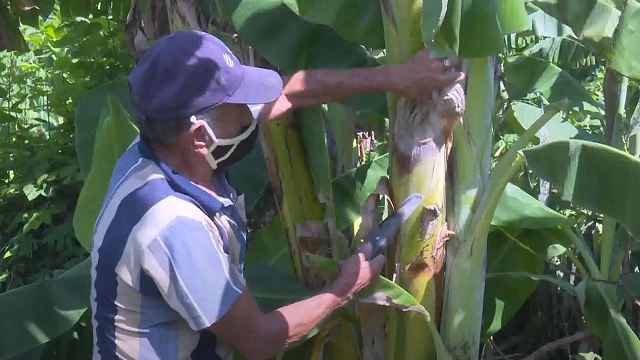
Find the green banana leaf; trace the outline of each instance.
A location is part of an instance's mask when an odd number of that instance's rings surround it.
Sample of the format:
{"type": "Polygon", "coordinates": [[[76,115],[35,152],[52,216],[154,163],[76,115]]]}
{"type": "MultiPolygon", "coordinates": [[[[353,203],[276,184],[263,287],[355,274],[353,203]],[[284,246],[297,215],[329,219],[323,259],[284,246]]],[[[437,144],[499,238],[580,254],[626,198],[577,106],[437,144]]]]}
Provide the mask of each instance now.
{"type": "MultiPolygon", "coordinates": [[[[378,66],[376,59],[361,46],[343,39],[330,28],[326,26],[309,22],[300,17],[281,0],[226,0],[222,3],[223,15],[230,20],[242,39],[254,48],[272,64],[286,73],[292,73],[302,69],[335,68],[343,69],[355,67],[378,66]]],[[[381,92],[373,94],[359,94],[351,97],[345,103],[358,109],[385,115],[388,111],[385,94],[381,92]]]]}
{"type": "Polygon", "coordinates": [[[86,260],[56,277],[31,284],[0,294],[0,350],[0,359],[19,355],[34,349],[66,332],[76,323],[89,307],[90,277],[90,258],[86,260]]]}
{"type": "Polygon", "coordinates": [[[0,31],[3,35],[0,39],[0,51],[4,50],[13,51],[28,51],[28,46],[20,30],[20,20],[12,15],[8,5],[0,4],[0,31]]]}
{"type": "MultiPolygon", "coordinates": [[[[430,28],[423,26],[423,41],[429,44],[433,30],[439,30],[435,37],[436,46],[444,45],[461,56],[469,58],[476,58],[499,54],[504,50],[504,44],[503,35],[528,29],[528,21],[525,9],[525,2],[521,0],[449,0],[446,6],[447,10],[446,14],[439,29],[430,27],[438,25],[436,21],[431,20],[427,23],[430,28]]],[[[425,14],[424,12],[436,11],[436,14],[443,5],[442,0],[425,0],[423,7],[423,18],[429,16],[432,20],[434,15],[425,14]]]]}
{"type": "Polygon", "coordinates": [[[619,300],[616,294],[615,287],[611,284],[602,283],[589,278],[585,278],[580,282],[576,288],[578,299],[582,307],[585,319],[588,329],[603,340],[603,360],[634,360],[640,358],[640,341],[623,316],[620,311],[619,300]]]}
{"type": "Polygon", "coordinates": [[[73,224],[76,235],[79,241],[86,250],[90,251],[94,226],[101,208],[108,189],[113,168],[121,155],[137,136],[137,130],[133,125],[129,116],[121,104],[113,96],[108,96],[107,102],[108,106],[104,107],[100,117],[101,131],[97,132],[93,155],[93,165],[79,196],[74,215],[73,224]]]}
{"type": "Polygon", "coordinates": [[[539,41],[539,42],[523,51],[524,55],[540,58],[566,71],[577,68],[582,60],[591,55],[591,51],[581,43],[573,39],[566,37],[551,37],[539,41]]]}
{"type": "Polygon", "coordinates": [[[577,38],[571,28],[554,17],[549,15],[536,6],[528,2],[526,7],[528,14],[528,19],[531,25],[530,28],[535,35],[541,37],[570,37],[577,38]]]}
{"type": "Polygon", "coordinates": [[[630,0],[625,3],[620,1],[594,0],[534,0],[534,3],[546,12],[554,16],[570,26],[580,39],[585,39],[596,43],[604,56],[612,59],[610,66],[624,75],[636,79],[640,78],[640,69],[638,68],[640,51],[635,45],[640,41],[640,3],[635,0],[630,0]]]}
{"type": "Polygon", "coordinates": [[[487,277],[485,290],[482,329],[482,338],[486,340],[504,326],[522,306],[537,286],[538,280],[531,276],[543,276],[544,261],[562,253],[572,242],[563,231],[556,229],[572,225],[570,219],[552,210],[513,184],[508,184],[500,199],[492,220],[493,229],[488,236],[487,261],[487,277]],[[511,273],[527,273],[531,277],[518,277],[510,276],[511,273]]]}
{"type": "MultiPolygon", "coordinates": [[[[537,139],[545,139],[549,141],[576,139],[600,142],[604,142],[603,137],[589,133],[584,130],[573,125],[561,112],[552,118],[543,128],[536,133],[537,139]]],[[[511,106],[507,114],[507,118],[512,127],[517,133],[521,133],[528,128],[543,114],[543,110],[538,107],[519,101],[514,101],[511,106]]]]}
{"type": "Polygon", "coordinates": [[[103,127],[103,121],[107,118],[101,116],[104,108],[108,105],[108,97],[112,96],[117,99],[124,108],[127,114],[134,114],[132,106],[129,97],[129,92],[126,78],[118,78],[120,79],[100,85],[88,91],[78,102],[76,109],[74,118],[75,132],[75,146],[81,170],[85,177],[88,177],[91,170],[91,166],[93,158],[94,147],[96,136],[103,127]]]}
{"type": "Polygon", "coordinates": [[[248,268],[255,264],[264,263],[292,276],[294,275],[288,245],[282,225],[280,217],[278,216],[255,233],[248,236],[248,241],[247,252],[245,260],[245,267],[248,268]]]}
{"type": "Polygon", "coordinates": [[[355,44],[361,44],[367,47],[377,49],[382,49],[385,47],[381,8],[378,2],[372,2],[368,0],[326,0],[322,1],[306,0],[282,0],[295,13],[306,21],[316,24],[322,24],[330,27],[343,38],[355,44]]]}
{"type": "Polygon", "coordinates": [[[610,41],[613,37],[616,26],[621,13],[613,4],[605,0],[534,0],[533,3],[549,14],[570,26],[579,38],[587,39],[596,42],[603,40],[610,41]]]}
{"type": "Polygon", "coordinates": [[[530,168],[539,176],[559,187],[562,193],[562,199],[614,218],[636,236],[640,236],[640,224],[637,220],[640,216],[640,209],[637,205],[640,200],[640,194],[631,184],[636,179],[640,178],[640,160],[626,153],[608,146],[596,143],[579,140],[561,140],[523,150],[522,151],[530,168]]]}
{"type": "MultiPolygon", "coordinates": [[[[438,359],[452,360],[451,356],[449,355],[443,342],[431,318],[431,316],[417,300],[409,293],[399,285],[380,275],[378,281],[374,284],[360,291],[354,298],[358,301],[392,307],[405,311],[414,311],[422,315],[427,323],[435,343],[438,359]]],[[[328,281],[333,281],[338,275],[339,267],[338,262],[333,259],[321,256],[309,254],[308,258],[314,268],[320,272],[328,281]]]]}
{"type": "Polygon", "coordinates": [[[640,79],[640,48],[637,46],[640,41],[640,2],[633,0],[628,0],[617,29],[619,32],[616,37],[610,66],[622,74],[634,79],[640,79]]]}
{"type": "Polygon", "coordinates": [[[353,224],[353,222],[361,218],[362,206],[368,197],[375,189],[381,177],[386,176],[389,165],[389,155],[385,154],[368,163],[351,170],[344,174],[334,179],[332,184],[334,197],[334,203],[336,211],[336,224],[338,229],[342,230],[353,224]]]}
{"type": "Polygon", "coordinates": [[[552,103],[568,99],[570,104],[583,114],[596,118],[602,117],[604,105],[593,100],[589,92],[573,77],[553,64],[540,58],[528,56],[514,56],[508,58],[504,64],[504,74],[506,82],[506,88],[510,98],[515,100],[525,98],[528,94],[539,93],[552,103]]]}

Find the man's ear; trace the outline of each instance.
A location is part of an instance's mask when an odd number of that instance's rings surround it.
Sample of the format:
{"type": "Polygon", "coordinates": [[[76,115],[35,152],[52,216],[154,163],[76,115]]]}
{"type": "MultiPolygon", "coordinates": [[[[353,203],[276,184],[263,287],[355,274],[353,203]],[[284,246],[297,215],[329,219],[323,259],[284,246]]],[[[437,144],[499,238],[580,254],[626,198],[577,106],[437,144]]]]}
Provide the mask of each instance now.
{"type": "Polygon", "coordinates": [[[189,130],[190,144],[195,151],[204,154],[208,153],[208,146],[212,141],[206,129],[205,124],[201,121],[197,121],[191,125],[189,130]]]}

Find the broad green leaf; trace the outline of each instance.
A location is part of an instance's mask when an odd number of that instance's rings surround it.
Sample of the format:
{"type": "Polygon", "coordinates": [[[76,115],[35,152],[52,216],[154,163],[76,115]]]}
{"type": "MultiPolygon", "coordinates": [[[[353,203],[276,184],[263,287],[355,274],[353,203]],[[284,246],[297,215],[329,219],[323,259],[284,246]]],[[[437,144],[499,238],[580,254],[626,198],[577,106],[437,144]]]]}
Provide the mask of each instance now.
{"type": "Polygon", "coordinates": [[[538,93],[542,95],[551,103],[566,99],[584,115],[590,115],[594,117],[602,117],[603,105],[596,102],[582,85],[570,75],[551,63],[539,58],[527,56],[514,56],[507,59],[504,65],[507,91],[511,99],[521,99],[532,93],[538,93]]]}
{"type": "Polygon", "coordinates": [[[24,39],[19,27],[19,19],[16,19],[11,13],[8,7],[10,5],[1,2],[0,7],[0,35],[0,51],[4,50],[13,51],[28,51],[28,46],[24,39]]]}
{"type": "Polygon", "coordinates": [[[521,307],[536,287],[538,279],[534,277],[543,275],[544,261],[560,254],[571,244],[571,240],[559,227],[571,225],[569,219],[547,207],[515,185],[508,183],[501,196],[492,219],[492,225],[497,227],[488,235],[487,262],[487,278],[484,299],[482,336],[485,340],[505,325],[521,307]],[[527,278],[505,277],[504,274],[523,274],[532,275],[527,278]]]}
{"type": "Polygon", "coordinates": [[[82,189],[80,193],[74,214],[73,224],[76,235],[79,241],[88,252],[90,249],[94,226],[103,203],[109,185],[112,172],[118,159],[136,137],[137,131],[131,122],[128,114],[119,102],[113,97],[109,96],[104,112],[105,116],[101,131],[97,134],[93,157],[93,164],[82,189]]]}
{"type": "Polygon", "coordinates": [[[535,35],[541,37],[576,37],[572,29],[568,26],[559,21],[538,8],[528,4],[532,8],[534,8],[528,16],[528,18],[531,23],[531,28],[535,35]]]}
{"type": "Polygon", "coordinates": [[[640,79],[640,48],[637,46],[640,41],[640,3],[636,0],[628,0],[618,27],[610,66],[622,74],[631,78],[640,79]]]}
{"type": "Polygon", "coordinates": [[[386,176],[389,164],[389,155],[386,154],[369,163],[360,166],[335,179],[333,183],[334,202],[336,211],[336,224],[338,229],[342,230],[351,225],[361,217],[362,206],[368,197],[375,189],[381,176],[386,176]]]}
{"type": "Polygon", "coordinates": [[[549,208],[515,185],[508,183],[498,203],[491,222],[493,226],[520,228],[538,229],[545,228],[553,228],[559,226],[568,225],[570,221],[567,217],[549,208]]]}
{"type": "Polygon", "coordinates": [[[343,38],[355,44],[361,44],[367,47],[382,49],[385,47],[381,8],[378,2],[372,2],[368,0],[326,0],[322,1],[306,0],[283,0],[283,2],[302,18],[312,23],[326,25],[330,27],[343,38]]]}
{"type": "MultiPolygon", "coordinates": [[[[520,0],[448,0],[447,11],[439,31],[436,35],[436,43],[444,43],[450,49],[464,57],[471,58],[482,57],[501,53],[504,48],[503,35],[526,29],[528,24],[524,1],[520,0]]],[[[436,14],[442,6],[442,0],[424,1],[423,12],[435,10],[436,14]]],[[[423,28],[423,37],[427,36],[434,30],[423,28]]],[[[429,21],[429,26],[437,25],[436,21],[429,21]]],[[[424,15],[432,17],[435,15],[424,15]]]]}
{"type": "Polygon", "coordinates": [[[262,55],[266,57],[271,63],[288,72],[310,68],[327,67],[350,68],[348,67],[371,65],[375,63],[365,50],[356,44],[352,44],[342,39],[328,27],[308,22],[299,17],[281,0],[231,0],[223,2],[223,10],[225,17],[230,18],[242,39],[250,44],[262,55]]]}
{"type": "Polygon", "coordinates": [[[90,260],[86,259],[80,264],[56,277],[31,284],[0,294],[0,350],[0,359],[20,355],[41,345],[55,338],[70,329],[89,308],[90,277],[90,260]]]}
{"type": "Polygon", "coordinates": [[[611,359],[632,360],[640,358],[640,341],[621,313],[618,299],[616,295],[615,289],[612,284],[607,284],[587,278],[581,281],[576,288],[579,301],[582,307],[585,319],[588,329],[599,337],[604,340],[604,344],[603,359],[607,360],[611,359]]]}
{"type": "MultiPolygon", "coordinates": [[[[384,277],[380,276],[377,283],[366,288],[359,292],[355,297],[358,301],[397,308],[403,311],[414,311],[422,315],[427,323],[437,349],[438,359],[451,359],[433,322],[431,316],[417,300],[409,293],[399,285],[384,277]]],[[[309,259],[314,265],[316,269],[320,270],[327,279],[332,279],[336,277],[339,269],[339,265],[335,260],[321,256],[309,255],[309,259]]]]}
{"type": "Polygon", "coordinates": [[[565,37],[550,37],[542,40],[522,52],[526,55],[539,58],[551,63],[563,70],[569,70],[577,67],[584,58],[591,55],[591,51],[579,42],[573,39],[565,37]]]}
{"type": "MultiPolygon", "coordinates": [[[[482,329],[482,338],[486,339],[502,328],[515,314],[522,306],[535,289],[539,280],[543,279],[544,262],[561,253],[572,243],[562,230],[550,226],[555,223],[562,223],[562,219],[552,216],[549,223],[550,227],[531,228],[505,227],[498,227],[489,233],[487,249],[487,278],[485,287],[482,329]],[[518,274],[528,274],[523,276],[518,274]]],[[[544,216],[539,218],[534,215],[532,219],[526,220],[527,208],[521,208],[518,212],[524,215],[522,225],[530,224],[535,227],[544,224],[538,221],[549,215],[539,210],[532,212],[544,216]]]]}
{"type": "MultiPolygon", "coordinates": [[[[254,48],[271,63],[285,72],[291,73],[301,69],[311,69],[328,67],[335,68],[347,68],[377,65],[377,61],[360,45],[351,43],[341,38],[330,28],[324,25],[310,23],[301,18],[280,0],[230,0],[222,2],[224,17],[230,19],[242,39],[254,48]]],[[[368,94],[359,94],[351,97],[346,103],[359,109],[363,109],[382,114],[387,114],[386,96],[381,92],[374,95],[368,94]]]]}
{"type": "Polygon", "coordinates": [[[527,14],[524,1],[512,0],[497,0],[498,13],[498,17],[502,33],[503,34],[509,34],[519,32],[528,29],[528,23],[527,14]]]}
{"type": "Polygon", "coordinates": [[[229,182],[239,194],[244,194],[245,207],[248,212],[251,209],[262,195],[269,181],[268,177],[268,173],[264,156],[260,145],[257,141],[256,144],[251,152],[239,162],[232,165],[229,169],[229,182]]]}
{"type": "Polygon", "coordinates": [[[118,79],[118,80],[98,86],[90,90],[79,100],[74,117],[75,129],[75,141],[76,151],[82,172],[86,177],[90,174],[96,136],[102,128],[101,117],[104,108],[108,105],[107,100],[109,96],[114,96],[129,114],[134,114],[132,106],[129,99],[129,93],[126,79],[118,79]]]}
{"type": "Polygon", "coordinates": [[[570,201],[575,205],[583,206],[589,209],[612,217],[624,225],[636,236],[640,235],[640,224],[637,220],[640,216],[640,209],[637,205],[640,200],[640,192],[629,186],[630,182],[640,177],[640,161],[627,153],[601,144],[577,140],[563,140],[549,143],[531,148],[522,151],[530,168],[539,176],[559,187],[562,193],[562,199],[570,201]]]}
{"type": "Polygon", "coordinates": [[[293,276],[293,270],[288,244],[279,215],[257,232],[249,235],[246,258],[245,261],[245,267],[250,267],[255,264],[264,263],[293,276]]]}
{"type": "MultiPolygon", "coordinates": [[[[581,129],[574,126],[562,113],[558,113],[541,129],[536,133],[536,137],[549,141],[566,140],[574,138],[583,140],[596,141],[604,141],[600,137],[591,134],[581,129]]],[[[543,110],[535,106],[522,102],[514,101],[508,113],[508,118],[513,125],[518,129],[526,130],[543,114],[543,110]],[[517,123],[515,125],[512,119],[517,123]]]]}
{"type": "Polygon", "coordinates": [[[587,39],[596,42],[612,39],[621,14],[619,9],[609,2],[605,0],[534,0],[533,3],[549,14],[555,17],[570,26],[579,38],[587,39]]]}
{"type": "Polygon", "coordinates": [[[311,291],[307,289],[291,275],[283,272],[271,266],[262,263],[258,263],[246,268],[244,275],[249,288],[260,309],[264,312],[269,312],[281,307],[304,299],[313,295],[311,291]]]}

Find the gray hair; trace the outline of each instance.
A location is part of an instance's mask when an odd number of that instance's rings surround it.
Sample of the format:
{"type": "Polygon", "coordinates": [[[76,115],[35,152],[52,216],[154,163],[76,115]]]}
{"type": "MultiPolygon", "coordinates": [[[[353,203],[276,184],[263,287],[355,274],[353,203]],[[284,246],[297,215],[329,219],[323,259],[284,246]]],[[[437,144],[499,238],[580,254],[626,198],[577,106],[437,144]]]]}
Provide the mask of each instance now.
{"type": "MultiPolygon", "coordinates": [[[[165,146],[171,146],[182,134],[188,130],[191,124],[189,118],[173,118],[169,119],[151,119],[150,121],[138,122],[141,137],[145,138],[147,141],[164,145],[165,146]]],[[[205,109],[200,113],[195,115],[198,120],[204,120],[213,128],[216,120],[219,116],[219,109],[214,107],[214,108],[205,109]]]]}

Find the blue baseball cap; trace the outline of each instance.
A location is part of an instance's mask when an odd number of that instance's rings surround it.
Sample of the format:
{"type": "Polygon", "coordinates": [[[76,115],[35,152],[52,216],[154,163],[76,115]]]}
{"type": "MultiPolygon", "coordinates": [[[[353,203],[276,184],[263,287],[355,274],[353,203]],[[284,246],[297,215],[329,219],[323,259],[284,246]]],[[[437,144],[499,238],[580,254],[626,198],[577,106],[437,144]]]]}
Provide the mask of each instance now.
{"type": "Polygon", "coordinates": [[[157,40],[146,52],[131,72],[128,78],[132,102],[138,113],[138,120],[143,122],[149,119],[167,119],[188,118],[205,109],[225,103],[245,104],[249,105],[269,103],[277,99],[282,92],[283,84],[280,76],[276,71],[255,67],[242,65],[223,42],[214,36],[205,32],[194,30],[189,30],[169,34],[157,40]]]}

